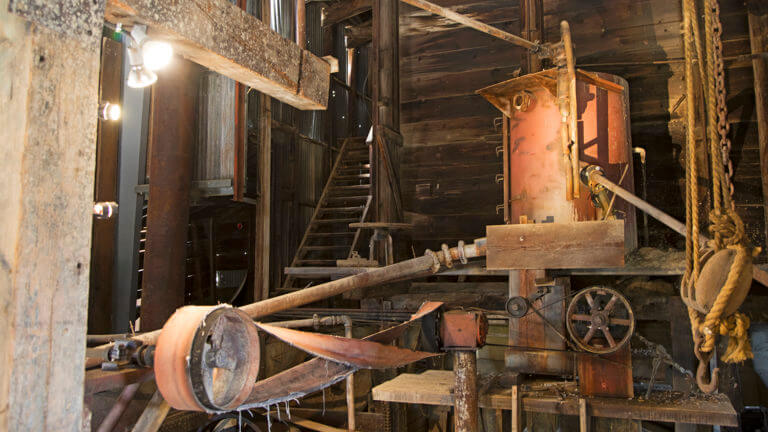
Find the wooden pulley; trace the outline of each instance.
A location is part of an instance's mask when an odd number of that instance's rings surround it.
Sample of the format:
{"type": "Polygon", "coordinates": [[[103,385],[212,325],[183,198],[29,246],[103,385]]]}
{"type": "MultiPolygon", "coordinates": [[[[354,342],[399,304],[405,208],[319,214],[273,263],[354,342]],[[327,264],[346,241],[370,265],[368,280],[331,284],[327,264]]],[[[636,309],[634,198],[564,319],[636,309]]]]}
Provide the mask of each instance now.
{"type": "Polygon", "coordinates": [[[260,349],[258,333],[253,321],[243,312],[228,305],[205,307],[189,306],[178,309],[165,324],[158,339],[154,359],[154,370],[159,391],[172,407],[181,410],[213,412],[222,412],[234,410],[242,404],[250,394],[257,377],[260,363],[260,349]]]}
{"type": "MultiPolygon", "coordinates": [[[[726,281],[737,254],[736,250],[727,248],[716,251],[708,249],[701,255],[700,262],[701,271],[697,280],[683,280],[681,288],[681,298],[686,305],[703,314],[708,313],[711,309],[726,281]]],[[[751,286],[752,280],[752,265],[750,262],[739,276],[734,292],[730,297],[722,316],[726,317],[736,312],[746,297],[751,286]]]]}

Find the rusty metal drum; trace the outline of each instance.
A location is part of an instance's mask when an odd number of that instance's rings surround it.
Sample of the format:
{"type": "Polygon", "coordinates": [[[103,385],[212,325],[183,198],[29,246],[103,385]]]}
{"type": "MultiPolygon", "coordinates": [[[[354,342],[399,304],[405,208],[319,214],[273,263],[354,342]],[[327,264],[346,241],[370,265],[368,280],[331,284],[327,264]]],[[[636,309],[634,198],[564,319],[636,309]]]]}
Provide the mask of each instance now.
{"type": "MultiPolygon", "coordinates": [[[[515,78],[477,91],[504,113],[504,210],[506,223],[528,223],[567,222],[599,220],[601,216],[592,201],[589,188],[581,183],[578,198],[567,199],[568,169],[564,161],[561,134],[562,121],[557,94],[557,70],[552,69],[515,78]]],[[[620,77],[608,74],[577,71],[577,115],[579,159],[582,163],[597,165],[603,168],[608,178],[630,191],[634,191],[627,83],[620,77]]],[[[619,198],[614,204],[617,218],[624,219],[626,247],[629,252],[637,246],[635,209],[619,198]]]]}

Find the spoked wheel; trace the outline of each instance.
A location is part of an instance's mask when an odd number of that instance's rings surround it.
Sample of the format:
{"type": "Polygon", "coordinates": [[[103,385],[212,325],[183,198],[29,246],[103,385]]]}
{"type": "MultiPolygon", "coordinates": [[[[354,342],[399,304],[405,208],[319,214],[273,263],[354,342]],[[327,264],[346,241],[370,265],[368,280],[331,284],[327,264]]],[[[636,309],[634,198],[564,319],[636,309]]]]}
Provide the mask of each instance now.
{"type": "Polygon", "coordinates": [[[579,291],[573,298],[568,307],[566,314],[567,329],[575,344],[586,351],[599,354],[605,354],[614,352],[626,345],[634,332],[635,324],[634,316],[628,300],[618,292],[612,289],[601,287],[591,287],[579,291]]]}

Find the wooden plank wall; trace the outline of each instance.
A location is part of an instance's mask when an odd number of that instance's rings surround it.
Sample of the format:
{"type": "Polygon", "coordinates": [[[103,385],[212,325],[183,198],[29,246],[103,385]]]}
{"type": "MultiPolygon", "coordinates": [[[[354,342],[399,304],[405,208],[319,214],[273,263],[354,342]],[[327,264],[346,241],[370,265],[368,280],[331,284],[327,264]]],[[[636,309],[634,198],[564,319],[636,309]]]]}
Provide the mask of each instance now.
{"type": "MultiPolygon", "coordinates": [[[[493,126],[498,112],[474,93],[475,89],[510,78],[520,63],[522,50],[473,30],[445,24],[435,25],[435,21],[404,6],[401,15],[401,76],[402,128],[405,140],[402,174],[404,205],[411,219],[425,227],[416,231],[414,240],[418,247],[432,247],[436,241],[474,238],[484,234],[484,225],[503,222],[501,216],[495,215],[495,206],[501,202],[501,185],[493,183],[502,166],[494,150],[502,142],[499,130],[493,126]],[[418,33],[418,23],[434,32],[418,33]]],[[[617,74],[629,80],[633,146],[645,147],[648,153],[648,196],[650,201],[678,218],[683,219],[683,150],[685,104],[680,102],[684,90],[681,27],[682,17],[680,1],[674,0],[544,0],[545,41],[559,40],[559,21],[566,18],[571,24],[578,64],[585,69],[617,74]]],[[[763,215],[751,62],[732,58],[726,64],[737,205],[754,243],[764,244],[763,215]]],[[[514,33],[519,33],[519,3],[499,0],[435,0],[441,4],[514,33]]],[[[746,9],[740,0],[721,0],[725,56],[731,58],[750,52],[746,9]]],[[[682,246],[680,237],[658,224],[651,222],[651,244],[655,246],[682,246]]]]}

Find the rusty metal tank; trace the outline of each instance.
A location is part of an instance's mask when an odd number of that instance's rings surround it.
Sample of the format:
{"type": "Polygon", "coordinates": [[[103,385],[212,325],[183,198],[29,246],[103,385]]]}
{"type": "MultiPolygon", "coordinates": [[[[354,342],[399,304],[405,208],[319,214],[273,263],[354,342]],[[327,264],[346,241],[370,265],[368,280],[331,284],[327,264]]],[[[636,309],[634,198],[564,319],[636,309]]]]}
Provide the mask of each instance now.
{"type": "MultiPolygon", "coordinates": [[[[599,220],[603,216],[593,203],[589,188],[579,182],[578,197],[569,199],[567,163],[563,161],[562,127],[557,88],[557,70],[551,69],[515,78],[480,90],[479,93],[504,113],[504,211],[506,223],[528,223],[567,222],[599,220]]],[[[608,178],[630,191],[634,191],[627,83],[620,77],[603,73],[595,73],[578,70],[576,74],[578,158],[583,163],[598,165],[603,168],[608,178]]],[[[616,217],[625,221],[625,244],[628,252],[637,246],[635,209],[619,198],[613,205],[616,217]]]]}

